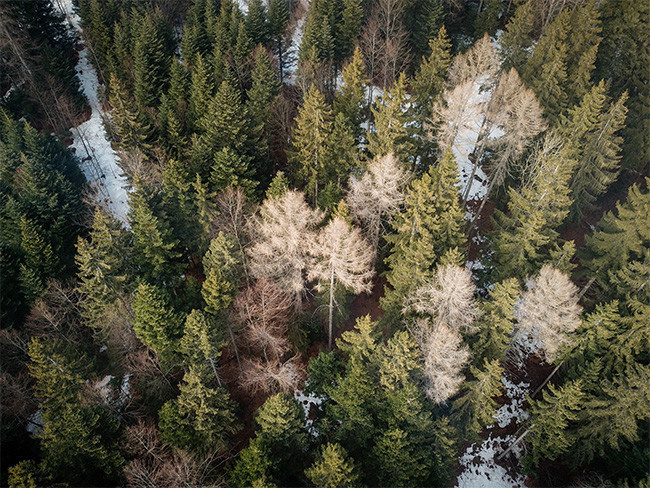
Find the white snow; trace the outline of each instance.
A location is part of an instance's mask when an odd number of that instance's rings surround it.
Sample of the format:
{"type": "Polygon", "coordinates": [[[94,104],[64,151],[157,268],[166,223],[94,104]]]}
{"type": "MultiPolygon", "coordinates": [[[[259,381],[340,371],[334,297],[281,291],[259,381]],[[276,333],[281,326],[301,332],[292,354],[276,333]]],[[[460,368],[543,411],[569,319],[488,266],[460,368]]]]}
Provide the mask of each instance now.
{"type": "Polygon", "coordinates": [[[480,444],[474,444],[468,448],[459,461],[464,469],[457,481],[456,488],[525,488],[525,478],[517,473],[514,478],[501,466],[495,463],[495,457],[504,450],[514,441],[514,436],[497,437],[493,440],[491,436],[480,444]]]}
{"type": "Polygon", "coordinates": [[[248,12],[248,2],[245,0],[237,0],[236,2],[242,12],[242,13],[247,14],[248,12]]]}
{"type": "Polygon", "coordinates": [[[285,76],[286,83],[291,85],[295,84],[296,80],[298,57],[298,53],[302,40],[307,13],[302,18],[297,19],[294,30],[291,36],[291,49],[294,53],[286,67],[286,78],[285,76]]]}
{"type": "Polygon", "coordinates": [[[40,409],[33,414],[29,417],[29,421],[26,426],[26,430],[33,435],[38,436],[42,430],[41,424],[43,425],[42,417],[42,413],[40,409]]]}
{"type": "Polygon", "coordinates": [[[314,437],[318,437],[319,433],[317,429],[313,425],[313,419],[308,419],[312,404],[316,407],[322,404],[325,398],[309,395],[302,390],[296,389],[293,394],[294,398],[301,404],[305,415],[305,423],[304,428],[314,437]]]}
{"type": "MultiPolygon", "coordinates": [[[[79,53],[79,59],[76,69],[77,75],[92,111],[90,119],[78,126],[71,128],[73,139],[72,146],[81,160],[80,167],[94,191],[97,204],[109,211],[128,228],[128,205],[129,197],[127,191],[129,184],[119,164],[119,158],[111,146],[104,125],[104,113],[102,109],[98,94],[101,85],[96,71],[90,61],[91,52],[85,47],[79,53]]],[[[55,0],[56,4],[64,15],[68,23],[75,29],[77,33],[81,35],[80,18],[75,12],[73,8],[72,0],[55,0]]]]}
{"type": "Polygon", "coordinates": [[[494,417],[499,427],[503,428],[509,425],[513,420],[519,423],[529,418],[529,414],[523,410],[523,403],[526,399],[526,395],[529,390],[530,384],[526,382],[515,384],[503,376],[502,382],[506,390],[506,396],[510,401],[500,407],[494,417]]]}

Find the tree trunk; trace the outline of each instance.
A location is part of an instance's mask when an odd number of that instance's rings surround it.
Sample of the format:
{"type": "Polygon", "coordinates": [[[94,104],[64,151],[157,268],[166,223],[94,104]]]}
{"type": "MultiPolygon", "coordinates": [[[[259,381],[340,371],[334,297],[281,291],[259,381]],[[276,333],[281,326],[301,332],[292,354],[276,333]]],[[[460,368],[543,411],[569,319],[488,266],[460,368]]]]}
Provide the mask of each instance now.
{"type": "Polygon", "coordinates": [[[210,363],[216,378],[219,386],[223,386],[219,375],[213,360],[211,357],[209,360],[210,363]]]}

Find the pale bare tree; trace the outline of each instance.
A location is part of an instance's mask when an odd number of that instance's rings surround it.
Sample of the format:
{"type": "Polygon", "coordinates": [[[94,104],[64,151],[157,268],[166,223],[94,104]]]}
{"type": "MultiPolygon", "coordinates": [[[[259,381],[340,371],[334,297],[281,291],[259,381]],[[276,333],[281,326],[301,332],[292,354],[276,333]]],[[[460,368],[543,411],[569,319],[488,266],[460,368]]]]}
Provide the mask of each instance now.
{"type": "Polygon", "coordinates": [[[420,347],[423,364],[423,371],[426,379],[425,392],[435,403],[442,403],[457,393],[465,378],[462,372],[468,362],[470,355],[468,349],[464,347],[461,335],[442,323],[435,324],[428,318],[419,318],[409,328],[420,347]]]}
{"type": "Polygon", "coordinates": [[[331,349],[332,335],[335,285],[341,285],[350,289],[356,294],[370,291],[372,286],[371,280],[374,274],[372,264],[374,257],[374,253],[371,247],[364,239],[358,229],[352,226],[341,217],[336,216],[319,233],[314,249],[315,263],[309,271],[309,279],[319,280],[316,288],[320,291],[327,289],[329,293],[329,308],[328,331],[329,345],[331,349]]]}
{"type": "Polygon", "coordinates": [[[527,283],[527,291],[523,294],[521,302],[517,308],[518,327],[513,340],[515,347],[530,350],[537,342],[545,358],[549,363],[555,361],[564,346],[571,343],[571,335],[581,324],[580,316],[582,309],[578,303],[579,299],[578,289],[571,281],[568,276],[554,268],[549,263],[542,267],[537,277],[529,279],[527,283]]]}
{"type": "Polygon", "coordinates": [[[378,83],[377,78],[380,71],[380,65],[382,54],[383,40],[378,18],[371,16],[363,29],[360,42],[361,49],[363,53],[367,71],[371,83],[369,87],[371,91],[370,96],[370,101],[372,101],[372,83],[378,83]]]}
{"type": "Polygon", "coordinates": [[[277,361],[289,348],[289,342],[287,336],[287,327],[292,315],[292,297],[272,281],[268,280],[256,280],[251,287],[239,293],[233,305],[234,319],[241,324],[250,347],[261,351],[268,364],[269,360],[268,353],[274,355],[277,361]]]}
{"type": "Polygon", "coordinates": [[[216,199],[216,211],[212,227],[210,238],[216,237],[219,232],[232,236],[236,241],[238,249],[238,256],[241,260],[247,284],[249,283],[249,273],[248,258],[246,252],[251,240],[250,231],[248,223],[250,219],[253,209],[244,192],[240,187],[229,187],[218,195],[216,199]]]}
{"type": "Polygon", "coordinates": [[[280,392],[292,393],[300,384],[303,380],[303,372],[298,367],[296,358],[294,357],[283,363],[277,360],[272,360],[267,363],[263,363],[258,359],[244,359],[243,374],[240,379],[240,383],[242,387],[254,394],[261,393],[268,395],[280,392]]]}
{"type": "Polygon", "coordinates": [[[449,85],[453,87],[468,81],[478,82],[480,87],[484,89],[493,86],[500,66],[500,59],[496,47],[489,36],[486,33],[482,38],[477,41],[464,53],[460,53],[455,57],[450,70],[448,79],[449,85]]]}
{"type": "Polygon", "coordinates": [[[392,153],[374,159],[369,163],[366,171],[361,177],[351,176],[349,182],[349,189],[346,200],[353,216],[363,227],[373,249],[377,248],[381,234],[385,233],[384,222],[388,220],[399,211],[405,196],[405,188],[409,180],[409,175],[404,169],[404,165],[400,163],[392,153]]]}
{"type": "Polygon", "coordinates": [[[295,308],[300,310],[305,287],[304,275],[311,262],[310,248],[315,240],[315,228],[324,216],[321,211],[311,209],[305,201],[304,193],[295,191],[287,191],[281,197],[266,199],[260,210],[259,217],[255,220],[256,242],[248,251],[251,260],[250,267],[253,277],[260,279],[271,279],[293,296],[295,308]]]}
{"type": "Polygon", "coordinates": [[[425,283],[409,296],[405,301],[404,312],[409,312],[413,311],[430,316],[436,324],[441,324],[455,331],[472,332],[476,330],[474,322],[480,315],[480,310],[474,296],[476,289],[471,277],[471,272],[466,268],[462,268],[454,264],[448,264],[437,268],[433,278],[425,283]]]}

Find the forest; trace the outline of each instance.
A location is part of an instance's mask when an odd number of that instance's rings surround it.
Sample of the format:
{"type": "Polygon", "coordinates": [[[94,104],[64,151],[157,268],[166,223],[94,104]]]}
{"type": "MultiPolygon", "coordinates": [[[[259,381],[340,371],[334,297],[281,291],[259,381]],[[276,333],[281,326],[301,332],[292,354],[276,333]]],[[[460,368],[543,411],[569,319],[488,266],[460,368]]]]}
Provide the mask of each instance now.
{"type": "Polygon", "coordinates": [[[650,487],[650,1],[617,0],[0,0],[0,486],[19,487],[452,487],[461,488],[558,487],[650,487]]]}

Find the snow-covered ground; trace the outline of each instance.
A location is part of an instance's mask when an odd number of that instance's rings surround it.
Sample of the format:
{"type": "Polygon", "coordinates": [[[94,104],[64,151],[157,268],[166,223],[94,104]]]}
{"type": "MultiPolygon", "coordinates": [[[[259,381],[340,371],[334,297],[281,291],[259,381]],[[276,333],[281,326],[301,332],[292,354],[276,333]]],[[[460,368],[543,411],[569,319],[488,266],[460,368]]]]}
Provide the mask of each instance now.
{"type": "MultiPolygon", "coordinates": [[[[525,477],[517,473],[513,476],[507,472],[505,468],[496,462],[496,457],[507,449],[515,440],[515,436],[493,437],[490,432],[487,439],[479,443],[471,444],[460,458],[460,463],[463,469],[458,478],[456,488],[526,488],[525,477]]],[[[527,419],[529,415],[523,408],[523,404],[530,385],[525,382],[515,384],[505,376],[501,379],[506,393],[506,403],[499,408],[494,416],[497,425],[501,428],[508,426],[514,421],[517,425],[527,419]]],[[[511,452],[515,459],[520,459],[524,447],[518,444],[511,452]]],[[[486,427],[490,430],[494,425],[486,427]]]]}
{"type": "Polygon", "coordinates": [[[293,53],[290,63],[287,64],[286,69],[286,75],[285,79],[287,84],[293,85],[296,81],[298,57],[298,53],[302,40],[307,14],[305,11],[304,17],[297,19],[294,30],[291,36],[291,50],[293,53]]]}
{"type": "Polygon", "coordinates": [[[312,405],[317,408],[324,400],[323,398],[315,396],[311,396],[306,393],[302,390],[296,389],[293,395],[296,400],[300,403],[303,409],[305,416],[305,429],[316,438],[320,433],[314,428],[313,423],[313,419],[309,419],[309,416],[312,405]]]}
{"type": "MultiPolygon", "coordinates": [[[[97,204],[109,211],[128,228],[129,197],[127,191],[129,184],[120,165],[119,158],[111,146],[104,125],[104,113],[102,109],[98,94],[101,85],[97,73],[90,60],[91,53],[86,46],[79,53],[79,61],[76,67],[76,72],[84,93],[92,110],[90,119],[78,126],[71,128],[73,139],[72,146],[81,161],[80,165],[81,169],[94,191],[97,204]]],[[[69,25],[73,27],[81,39],[80,18],[73,9],[72,0],[54,0],[54,4],[60,9],[69,25]]]]}

